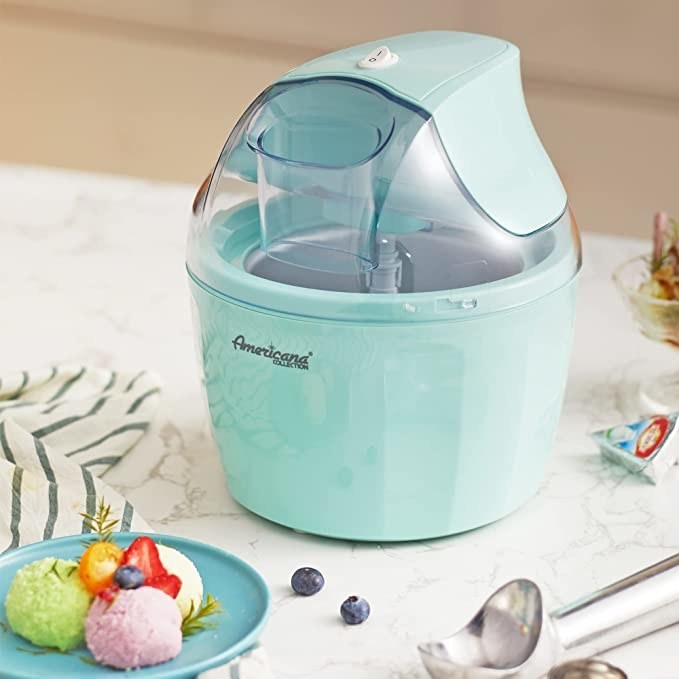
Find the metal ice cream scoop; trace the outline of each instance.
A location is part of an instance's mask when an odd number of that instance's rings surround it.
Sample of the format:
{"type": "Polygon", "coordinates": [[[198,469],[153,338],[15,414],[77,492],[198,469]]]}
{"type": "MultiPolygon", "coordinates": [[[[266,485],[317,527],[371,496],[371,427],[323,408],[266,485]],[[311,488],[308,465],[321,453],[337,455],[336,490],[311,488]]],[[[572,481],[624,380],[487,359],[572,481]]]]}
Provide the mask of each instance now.
{"type": "Polygon", "coordinates": [[[663,561],[548,614],[544,608],[543,598],[538,586],[530,580],[520,579],[509,582],[495,592],[466,626],[447,639],[420,644],[419,648],[422,659],[430,675],[435,679],[495,679],[508,678],[535,679],[544,675],[556,662],[571,658],[592,656],[679,622],[679,553],[663,561]]]}
{"type": "Polygon", "coordinates": [[[627,675],[620,669],[606,662],[596,659],[580,660],[568,661],[551,669],[546,679],[628,679],[627,675]]]}

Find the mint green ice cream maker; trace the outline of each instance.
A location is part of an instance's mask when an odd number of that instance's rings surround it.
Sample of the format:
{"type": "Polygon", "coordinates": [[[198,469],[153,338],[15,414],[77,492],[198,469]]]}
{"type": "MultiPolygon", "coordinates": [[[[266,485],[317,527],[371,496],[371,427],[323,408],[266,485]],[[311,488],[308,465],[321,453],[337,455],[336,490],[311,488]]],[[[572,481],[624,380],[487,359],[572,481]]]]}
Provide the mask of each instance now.
{"type": "Polygon", "coordinates": [[[394,37],[336,52],[295,68],[266,90],[248,108],[229,137],[212,174],[194,201],[187,259],[202,372],[213,429],[233,498],[257,514],[300,531],[355,540],[411,540],[458,533],[499,519],[529,500],[541,483],[562,403],[572,338],[575,282],[580,263],[579,238],[562,185],[531,124],[522,93],[518,48],[500,39],[455,32],[427,32],[394,37]]]}

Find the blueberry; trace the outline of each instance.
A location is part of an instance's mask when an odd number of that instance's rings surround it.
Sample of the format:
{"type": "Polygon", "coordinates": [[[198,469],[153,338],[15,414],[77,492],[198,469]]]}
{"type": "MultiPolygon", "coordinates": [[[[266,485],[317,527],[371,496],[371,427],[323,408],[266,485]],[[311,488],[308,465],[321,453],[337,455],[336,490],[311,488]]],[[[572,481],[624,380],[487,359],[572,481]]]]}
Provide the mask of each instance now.
{"type": "Polygon", "coordinates": [[[347,624],[354,625],[362,623],[367,620],[370,614],[370,606],[368,602],[361,597],[353,596],[349,596],[342,604],[340,610],[341,617],[347,624]]]}
{"type": "Polygon", "coordinates": [[[304,596],[311,596],[321,591],[325,583],[324,577],[317,569],[309,567],[304,567],[296,570],[291,579],[291,585],[293,590],[297,593],[304,596]]]}
{"type": "Polygon", "coordinates": [[[114,582],[122,589],[136,589],[143,586],[145,582],[145,577],[142,571],[137,567],[130,565],[124,565],[117,569],[114,575],[114,582]]]}

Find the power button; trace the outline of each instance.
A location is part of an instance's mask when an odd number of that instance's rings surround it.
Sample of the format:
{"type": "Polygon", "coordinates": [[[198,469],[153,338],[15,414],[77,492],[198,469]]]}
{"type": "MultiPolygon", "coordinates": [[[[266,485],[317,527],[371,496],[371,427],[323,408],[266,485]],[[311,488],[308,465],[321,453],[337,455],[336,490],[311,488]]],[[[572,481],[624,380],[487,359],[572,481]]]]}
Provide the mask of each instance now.
{"type": "Polygon", "coordinates": [[[399,57],[386,46],[380,46],[372,51],[360,60],[358,62],[358,68],[377,69],[386,68],[393,65],[398,62],[399,57]]]}

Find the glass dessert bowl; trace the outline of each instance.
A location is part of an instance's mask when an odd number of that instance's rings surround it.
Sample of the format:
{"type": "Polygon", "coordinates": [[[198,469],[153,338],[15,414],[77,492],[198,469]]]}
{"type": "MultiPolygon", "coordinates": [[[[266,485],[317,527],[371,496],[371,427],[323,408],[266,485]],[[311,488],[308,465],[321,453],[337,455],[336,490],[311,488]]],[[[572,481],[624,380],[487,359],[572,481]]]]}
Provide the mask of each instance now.
{"type": "MultiPolygon", "coordinates": [[[[679,348],[679,299],[668,299],[659,295],[674,296],[674,291],[666,289],[671,283],[665,280],[657,281],[653,272],[653,257],[649,255],[642,255],[625,262],[614,271],[613,279],[627,306],[631,312],[638,328],[646,337],[674,348],[679,348]]],[[[679,372],[671,372],[643,380],[639,386],[639,399],[642,410],[646,413],[655,413],[679,410],[679,372]]]]}

